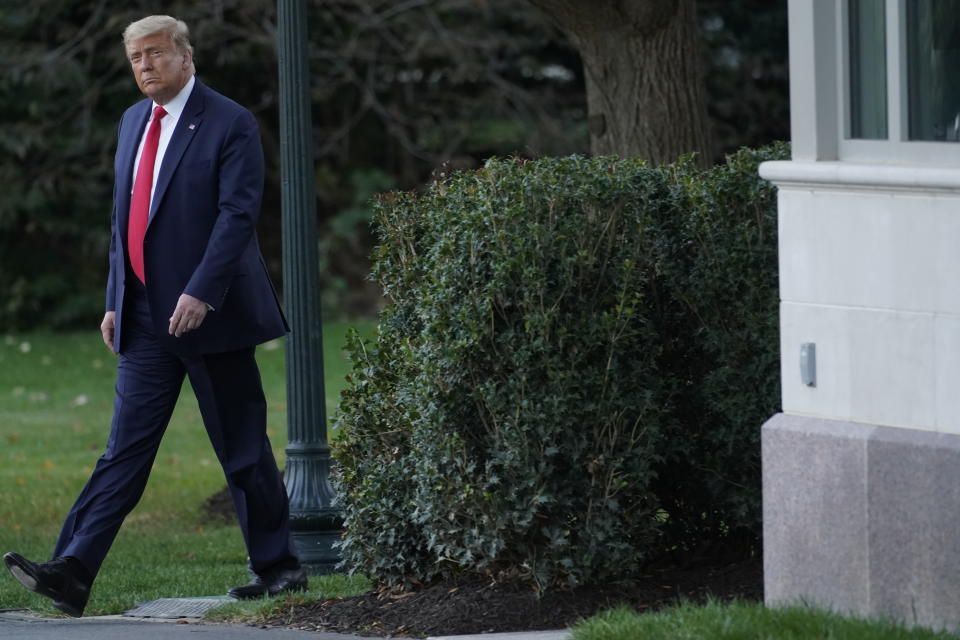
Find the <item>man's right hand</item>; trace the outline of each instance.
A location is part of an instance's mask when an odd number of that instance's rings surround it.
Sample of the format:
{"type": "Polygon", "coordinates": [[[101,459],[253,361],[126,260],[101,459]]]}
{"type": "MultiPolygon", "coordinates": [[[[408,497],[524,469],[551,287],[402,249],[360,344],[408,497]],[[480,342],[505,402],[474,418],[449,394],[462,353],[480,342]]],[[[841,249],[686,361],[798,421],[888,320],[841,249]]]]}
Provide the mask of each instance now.
{"type": "Polygon", "coordinates": [[[100,326],[103,340],[105,344],[112,352],[116,353],[114,346],[115,324],[116,311],[107,311],[105,314],[100,326]]]}

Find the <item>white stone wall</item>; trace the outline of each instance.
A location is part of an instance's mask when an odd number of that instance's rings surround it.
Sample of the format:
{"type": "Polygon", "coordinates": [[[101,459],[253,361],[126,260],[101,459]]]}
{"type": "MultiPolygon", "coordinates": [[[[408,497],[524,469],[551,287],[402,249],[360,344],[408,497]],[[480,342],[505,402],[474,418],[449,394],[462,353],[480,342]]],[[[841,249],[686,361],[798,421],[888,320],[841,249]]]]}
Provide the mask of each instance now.
{"type": "Polygon", "coordinates": [[[845,3],[837,0],[789,0],[792,161],[762,164],[760,174],[779,186],[779,233],[782,391],[783,411],[764,425],[762,439],[765,599],[769,605],[811,603],[835,610],[954,630],[960,627],[960,346],[960,143],[909,141],[906,133],[906,63],[902,0],[886,0],[889,140],[848,140],[845,3]],[[817,378],[815,387],[804,386],[800,373],[801,344],[816,343],[817,378]]]}
{"type": "Polygon", "coordinates": [[[855,165],[833,162],[779,162],[764,164],[760,174],[778,183],[783,411],[841,420],[915,428],[960,434],[960,169],[855,165]],[[817,386],[805,387],[800,378],[800,344],[816,343],[817,386]]]}

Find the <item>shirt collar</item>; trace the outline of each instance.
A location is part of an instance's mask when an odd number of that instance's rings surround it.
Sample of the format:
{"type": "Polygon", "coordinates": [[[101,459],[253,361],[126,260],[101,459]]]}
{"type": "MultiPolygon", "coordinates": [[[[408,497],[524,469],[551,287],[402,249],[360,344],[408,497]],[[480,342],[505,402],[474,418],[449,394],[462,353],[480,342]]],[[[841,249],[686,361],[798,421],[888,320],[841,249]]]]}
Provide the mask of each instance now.
{"type": "MultiPolygon", "coordinates": [[[[177,121],[185,107],[187,101],[195,84],[195,76],[192,74],[188,81],[185,85],[175,97],[163,107],[167,114],[171,116],[170,121],[173,122],[177,121]]],[[[154,103],[154,108],[158,105],[154,103]]]]}

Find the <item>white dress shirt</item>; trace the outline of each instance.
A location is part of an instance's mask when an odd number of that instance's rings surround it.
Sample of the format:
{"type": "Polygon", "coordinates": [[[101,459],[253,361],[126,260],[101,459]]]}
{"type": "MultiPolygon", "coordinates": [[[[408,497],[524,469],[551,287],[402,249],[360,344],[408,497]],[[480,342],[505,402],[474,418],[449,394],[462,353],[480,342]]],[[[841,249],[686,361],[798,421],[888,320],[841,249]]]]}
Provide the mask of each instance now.
{"type": "MultiPolygon", "coordinates": [[[[163,158],[166,150],[183,110],[195,84],[195,76],[191,76],[186,84],[177,95],[167,105],[162,105],[167,114],[160,120],[160,133],[156,160],[154,166],[151,195],[151,204],[163,158]]],[[[133,176],[136,177],[146,135],[153,118],[153,110],[158,106],[155,102],[151,108],[151,114],[140,140],[133,169],[133,176]]]]}

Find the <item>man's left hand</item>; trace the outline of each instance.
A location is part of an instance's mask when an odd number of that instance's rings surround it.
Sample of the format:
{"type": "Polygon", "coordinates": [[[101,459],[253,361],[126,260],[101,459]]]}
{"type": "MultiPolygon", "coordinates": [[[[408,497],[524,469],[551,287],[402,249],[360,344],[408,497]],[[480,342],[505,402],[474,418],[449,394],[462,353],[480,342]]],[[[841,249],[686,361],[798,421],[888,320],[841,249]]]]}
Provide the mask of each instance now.
{"type": "Polygon", "coordinates": [[[197,329],[201,325],[208,311],[208,307],[206,303],[194,297],[184,293],[179,298],[175,309],[170,319],[168,331],[169,334],[179,338],[185,333],[197,329]]]}

